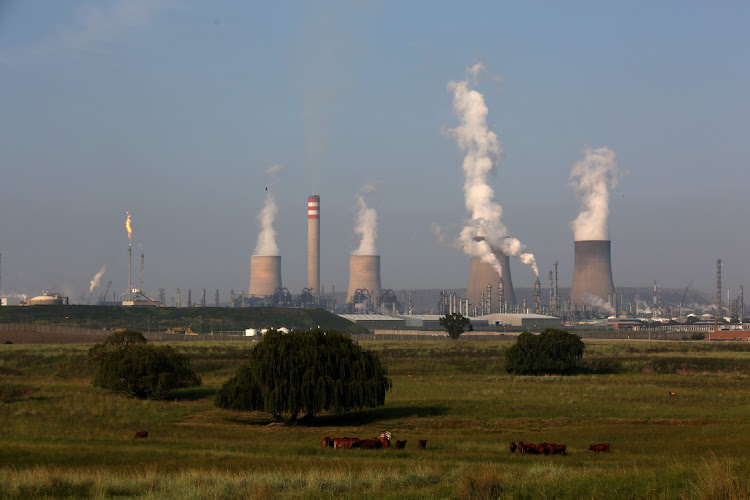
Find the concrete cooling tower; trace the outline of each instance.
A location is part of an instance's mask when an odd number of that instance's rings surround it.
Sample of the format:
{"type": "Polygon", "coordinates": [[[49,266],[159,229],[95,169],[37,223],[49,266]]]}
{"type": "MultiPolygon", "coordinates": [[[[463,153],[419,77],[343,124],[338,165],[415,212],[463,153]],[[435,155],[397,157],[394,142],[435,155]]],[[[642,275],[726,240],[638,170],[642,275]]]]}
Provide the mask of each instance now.
{"type": "Polygon", "coordinates": [[[363,289],[368,291],[372,299],[373,306],[376,305],[381,293],[380,268],[380,255],[350,255],[350,278],[347,296],[347,302],[353,302],[355,292],[359,289],[363,289]]]}
{"type": "Polygon", "coordinates": [[[272,296],[277,288],[282,288],[280,264],[281,256],[252,255],[250,259],[251,271],[250,276],[249,297],[257,297],[272,296]]]}
{"type": "Polygon", "coordinates": [[[574,242],[575,257],[573,277],[571,291],[571,306],[577,306],[581,309],[585,304],[589,307],[597,305],[597,298],[606,303],[615,293],[611,263],[611,242],[607,240],[586,240],[574,242]]]}
{"type": "MultiPolygon", "coordinates": [[[[491,265],[483,262],[478,257],[471,257],[470,270],[466,296],[472,306],[480,306],[483,293],[485,298],[487,297],[488,285],[492,285],[491,312],[499,312],[499,303],[497,297],[499,282],[501,277],[491,265]]],[[[513,287],[509,262],[509,257],[499,250],[493,250],[494,254],[502,266],[502,274],[503,296],[504,302],[508,307],[512,307],[516,305],[516,299],[513,287]]]]}

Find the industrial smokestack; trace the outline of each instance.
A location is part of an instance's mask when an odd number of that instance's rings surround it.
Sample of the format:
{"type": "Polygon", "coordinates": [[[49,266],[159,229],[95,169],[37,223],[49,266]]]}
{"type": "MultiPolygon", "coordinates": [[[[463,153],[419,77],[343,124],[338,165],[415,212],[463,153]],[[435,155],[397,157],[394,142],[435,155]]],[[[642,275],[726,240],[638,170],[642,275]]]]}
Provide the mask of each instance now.
{"type": "Polygon", "coordinates": [[[320,200],[319,195],[310,195],[308,198],[308,288],[312,291],[315,296],[315,300],[319,301],[320,285],[320,200]]]}
{"type": "Polygon", "coordinates": [[[575,259],[574,270],[571,292],[571,303],[573,307],[593,306],[608,310],[612,309],[607,302],[607,298],[615,294],[615,288],[613,282],[611,262],[611,242],[607,240],[584,240],[574,242],[575,259]]]}
{"type": "Polygon", "coordinates": [[[254,297],[259,297],[272,296],[277,288],[282,288],[280,264],[281,256],[256,255],[252,255],[250,259],[251,269],[250,277],[249,296],[254,297]]]}
{"type": "Polygon", "coordinates": [[[372,300],[372,306],[376,305],[381,293],[380,268],[380,255],[350,255],[350,278],[347,296],[347,302],[353,302],[357,290],[367,290],[372,300]]]}
{"type": "MultiPolygon", "coordinates": [[[[504,304],[509,307],[513,307],[517,304],[512,282],[509,263],[509,257],[499,250],[492,251],[502,268],[502,275],[498,274],[496,267],[491,264],[484,262],[481,257],[472,257],[470,264],[470,272],[466,295],[471,304],[476,305],[480,305],[481,295],[488,285],[502,281],[502,289],[498,288],[498,294],[504,304]]],[[[491,304],[491,312],[496,312],[494,306],[491,304]]],[[[476,239],[481,240],[481,236],[476,239]]]]}

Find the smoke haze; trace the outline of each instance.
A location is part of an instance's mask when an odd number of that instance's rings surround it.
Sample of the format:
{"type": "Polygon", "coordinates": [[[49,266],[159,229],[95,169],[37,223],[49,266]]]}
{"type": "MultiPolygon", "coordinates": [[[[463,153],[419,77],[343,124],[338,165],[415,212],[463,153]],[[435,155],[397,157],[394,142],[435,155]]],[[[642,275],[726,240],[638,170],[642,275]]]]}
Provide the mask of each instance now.
{"type": "Polygon", "coordinates": [[[574,164],[569,177],[569,184],[582,205],[582,209],[578,216],[570,225],[576,241],[591,240],[609,240],[608,225],[610,191],[616,187],[618,178],[618,173],[615,153],[608,148],[604,147],[596,149],[586,148],[584,159],[574,164]]]}
{"type": "MultiPolygon", "coordinates": [[[[508,231],[502,220],[503,207],[494,200],[494,191],[488,184],[487,177],[493,169],[496,161],[501,160],[502,150],[501,145],[495,133],[488,128],[487,121],[488,109],[482,94],[470,88],[468,81],[450,81],[447,89],[453,93],[453,106],[460,123],[458,127],[447,131],[448,135],[454,139],[461,150],[467,153],[462,165],[465,177],[464,188],[466,209],[472,216],[461,232],[457,243],[467,255],[478,258],[483,262],[490,264],[498,274],[502,274],[502,266],[492,251],[493,247],[499,249],[508,256],[520,256],[525,246],[517,239],[508,236],[508,231]]],[[[534,255],[524,252],[522,262],[530,266],[538,276],[534,255]]],[[[484,68],[483,63],[477,63],[466,71],[475,79],[484,68]]]]}
{"type": "Polygon", "coordinates": [[[89,293],[92,293],[94,289],[100,285],[102,276],[103,276],[106,270],[106,266],[102,266],[99,271],[95,274],[94,278],[90,281],[90,284],[89,293]]]}
{"type": "Polygon", "coordinates": [[[356,195],[358,211],[356,216],[355,233],[361,236],[361,242],[359,247],[354,253],[354,255],[377,255],[377,249],[376,245],[377,235],[377,214],[376,210],[367,206],[365,202],[363,193],[368,193],[374,191],[374,185],[367,185],[362,188],[362,192],[356,195]]]}

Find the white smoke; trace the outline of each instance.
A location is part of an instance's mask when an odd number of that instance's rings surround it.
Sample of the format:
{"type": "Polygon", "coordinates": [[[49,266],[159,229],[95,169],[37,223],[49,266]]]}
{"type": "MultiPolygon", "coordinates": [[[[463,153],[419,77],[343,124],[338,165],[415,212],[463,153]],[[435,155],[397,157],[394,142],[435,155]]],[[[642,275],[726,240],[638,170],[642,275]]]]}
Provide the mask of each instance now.
{"type": "Polygon", "coordinates": [[[609,192],[617,186],[618,172],[615,153],[606,147],[596,149],[586,148],[584,159],[574,164],[569,177],[569,184],[582,205],[582,209],[577,218],[570,224],[576,241],[593,240],[608,240],[609,192]]]}
{"type": "Polygon", "coordinates": [[[445,244],[445,238],[443,230],[441,226],[436,222],[430,222],[430,231],[436,239],[440,244],[445,244]]]}
{"type": "Polygon", "coordinates": [[[614,308],[607,302],[601,298],[597,296],[587,292],[584,296],[584,303],[589,306],[595,309],[600,309],[610,314],[614,314],[615,312],[614,308]]]}
{"type": "Polygon", "coordinates": [[[363,194],[371,192],[375,189],[373,185],[366,185],[356,197],[358,209],[355,226],[355,233],[361,235],[361,242],[359,247],[354,253],[354,255],[377,255],[377,249],[376,245],[377,235],[377,213],[375,209],[369,208],[365,202],[363,194]]]}
{"type": "Polygon", "coordinates": [[[95,275],[94,278],[90,281],[90,285],[89,292],[92,293],[94,289],[98,287],[101,283],[101,279],[104,274],[106,270],[106,265],[103,265],[100,269],[95,275]]]}
{"type": "Polygon", "coordinates": [[[273,176],[277,175],[283,169],[282,165],[277,164],[270,167],[264,171],[265,174],[273,176]]]}
{"type": "Polygon", "coordinates": [[[261,227],[254,253],[254,255],[258,255],[275,256],[279,255],[279,249],[276,241],[276,237],[273,223],[278,211],[278,207],[271,192],[267,191],[266,193],[264,207],[258,215],[258,219],[261,223],[261,227]]]}
{"type": "MultiPolygon", "coordinates": [[[[517,239],[508,236],[508,231],[502,220],[502,206],[494,200],[494,191],[487,182],[487,177],[501,157],[502,149],[495,133],[490,130],[487,124],[488,109],[482,94],[470,88],[468,81],[450,81],[447,88],[454,96],[453,107],[460,121],[459,127],[446,131],[448,135],[455,139],[460,149],[467,153],[462,165],[465,177],[464,188],[466,209],[471,213],[471,220],[467,222],[460,234],[458,244],[467,254],[491,265],[499,275],[502,271],[502,265],[492,251],[499,248],[507,256],[520,256],[525,246],[517,239]]],[[[522,261],[538,274],[533,254],[524,253],[522,261]]],[[[481,62],[468,69],[468,73],[475,78],[485,68],[481,62]]]]}

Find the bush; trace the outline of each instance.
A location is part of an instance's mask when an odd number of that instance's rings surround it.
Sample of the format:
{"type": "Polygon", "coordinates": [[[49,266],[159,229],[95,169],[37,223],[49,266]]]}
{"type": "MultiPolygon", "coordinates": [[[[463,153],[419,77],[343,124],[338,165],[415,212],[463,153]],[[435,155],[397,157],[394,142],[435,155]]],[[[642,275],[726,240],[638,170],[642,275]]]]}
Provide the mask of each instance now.
{"type": "Polygon", "coordinates": [[[98,344],[89,350],[89,361],[93,366],[96,373],[93,383],[94,386],[108,389],[114,392],[122,392],[140,398],[157,398],[174,389],[198,386],[202,382],[191,368],[189,359],[169,346],[165,345],[156,346],[149,344],[140,332],[129,330],[113,333],[102,344],[98,344]]]}
{"type": "Polygon", "coordinates": [[[472,329],[469,318],[465,317],[459,313],[453,313],[440,318],[439,321],[440,325],[446,330],[449,337],[454,340],[457,340],[464,331],[472,329]]]}
{"type": "Polygon", "coordinates": [[[580,363],[585,347],[583,342],[578,335],[572,334],[562,330],[548,328],[538,335],[525,332],[519,335],[517,342],[507,351],[505,358],[505,369],[510,373],[523,375],[544,374],[562,374],[571,373],[580,363]]]}
{"type": "Polygon", "coordinates": [[[278,420],[283,420],[283,415],[287,415],[290,422],[296,421],[299,413],[305,412],[303,420],[307,421],[321,411],[343,412],[348,410],[379,406],[385,404],[385,392],[391,388],[391,381],[387,376],[387,370],[375,353],[364,351],[343,332],[316,330],[283,334],[274,330],[267,333],[251,352],[249,361],[240,368],[236,374],[222,386],[215,399],[216,406],[226,409],[249,411],[260,410],[270,413],[278,420]]]}

